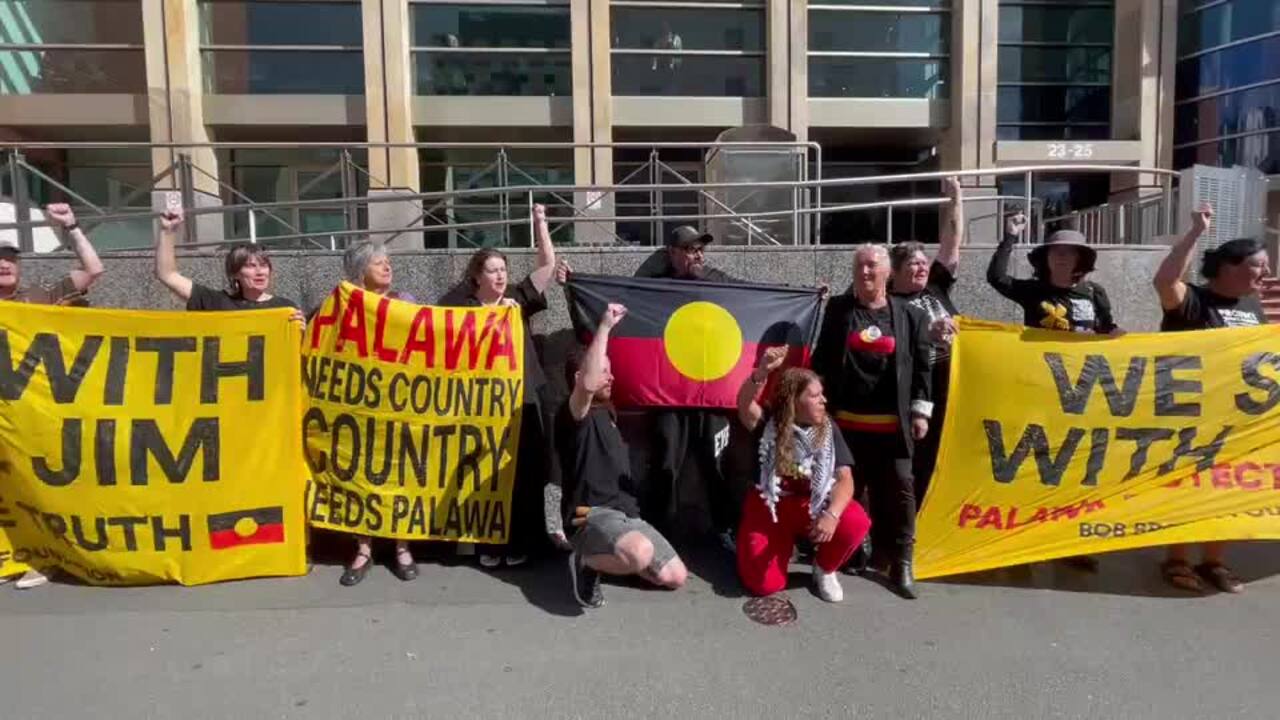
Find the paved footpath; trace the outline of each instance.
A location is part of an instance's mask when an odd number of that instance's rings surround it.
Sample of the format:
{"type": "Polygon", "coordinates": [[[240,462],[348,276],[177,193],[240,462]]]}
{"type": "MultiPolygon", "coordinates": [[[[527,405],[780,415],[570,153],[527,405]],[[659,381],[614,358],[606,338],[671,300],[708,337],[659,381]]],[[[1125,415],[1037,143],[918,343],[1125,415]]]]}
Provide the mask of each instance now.
{"type": "Polygon", "coordinates": [[[380,567],[355,589],[339,588],[337,566],[318,566],[305,578],[251,581],[208,586],[112,589],[57,585],[24,592],[0,585],[0,632],[10,648],[0,671],[0,717],[16,720],[95,718],[522,718],[1124,718],[1277,718],[1280,708],[1280,545],[1257,544],[1236,551],[1237,570],[1254,582],[1243,596],[1178,597],[1159,582],[1152,550],[1102,557],[1102,573],[1090,577],[1053,565],[1006,570],[944,583],[924,583],[918,602],[901,601],[867,579],[847,578],[845,604],[830,607],[811,595],[797,572],[791,592],[800,620],[784,627],[757,626],[740,612],[743,601],[724,556],[709,549],[695,555],[697,578],[678,594],[607,584],[607,607],[583,615],[572,603],[562,562],[489,576],[473,566],[423,564],[421,579],[404,585],[380,567]]]}

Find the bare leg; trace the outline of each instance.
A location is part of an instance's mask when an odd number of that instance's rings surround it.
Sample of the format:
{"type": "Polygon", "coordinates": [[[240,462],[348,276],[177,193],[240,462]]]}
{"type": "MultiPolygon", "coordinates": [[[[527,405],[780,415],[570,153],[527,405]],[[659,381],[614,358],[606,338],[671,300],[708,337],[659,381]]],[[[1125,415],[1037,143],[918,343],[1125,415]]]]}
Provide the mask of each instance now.
{"type": "Polygon", "coordinates": [[[358,535],[356,538],[357,542],[356,555],[348,566],[352,569],[358,569],[371,562],[371,537],[358,535]]]}

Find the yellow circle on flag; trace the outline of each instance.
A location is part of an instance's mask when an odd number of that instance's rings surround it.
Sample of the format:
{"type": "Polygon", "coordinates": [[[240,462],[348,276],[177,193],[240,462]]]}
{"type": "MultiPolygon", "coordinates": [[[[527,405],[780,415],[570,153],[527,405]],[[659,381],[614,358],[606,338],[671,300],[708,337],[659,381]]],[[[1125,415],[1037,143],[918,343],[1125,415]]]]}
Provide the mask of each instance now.
{"type": "Polygon", "coordinates": [[[237,520],[234,526],[234,531],[238,537],[250,537],[256,533],[259,526],[255,519],[251,517],[244,517],[237,520]]]}
{"type": "Polygon", "coordinates": [[[678,308],[670,317],[664,330],[664,343],[667,354],[674,367],[685,376],[697,381],[711,381],[724,377],[738,364],[743,348],[742,332],[734,316],[721,306],[706,301],[695,301],[678,308]]]}

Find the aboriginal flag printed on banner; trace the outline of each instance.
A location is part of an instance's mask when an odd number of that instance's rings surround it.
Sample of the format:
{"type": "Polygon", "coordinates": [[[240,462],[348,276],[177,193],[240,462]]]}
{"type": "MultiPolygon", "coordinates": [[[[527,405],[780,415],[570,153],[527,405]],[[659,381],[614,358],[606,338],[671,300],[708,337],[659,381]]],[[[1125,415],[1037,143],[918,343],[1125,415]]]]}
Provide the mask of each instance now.
{"type": "Polygon", "coordinates": [[[575,330],[584,343],[590,340],[608,303],[625,304],[629,313],[611,334],[608,351],[614,376],[613,399],[621,407],[735,408],[737,392],[767,347],[790,346],[788,365],[806,366],[819,321],[821,297],[818,289],[678,280],[572,274],[569,283],[570,311],[575,330]]]}

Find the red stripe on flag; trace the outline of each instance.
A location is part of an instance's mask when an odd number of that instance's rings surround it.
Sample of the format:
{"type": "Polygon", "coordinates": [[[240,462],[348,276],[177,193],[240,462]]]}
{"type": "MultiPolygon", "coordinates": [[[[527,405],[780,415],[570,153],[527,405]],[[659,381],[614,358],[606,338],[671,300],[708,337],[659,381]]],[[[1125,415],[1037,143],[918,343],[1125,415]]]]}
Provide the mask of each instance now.
{"type": "MultiPolygon", "coordinates": [[[[743,342],[743,350],[736,365],[723,377],[709,381],[698,381],[684,375],[671,363],[661,338],[611,336],[608,350],[614,376],[613,401],[621,407],[651,406],[674,407],[735,408],[738,390],[756,365],[767,346],[749,342],[743,342]]],[[[809,360],[808,348],[801,346],[791,346],[787,364],[806,367],[809,360]]]]}
{"type": "Polygon", "coordinates": [[[284,524],[271,524],[269,525],[260,525],[252,535],[242,537],[236,533],[234,529],[210,532],[209,536],[211,549],[218,550],[244,545],[283,543],[285,536],[284,524]]]}

